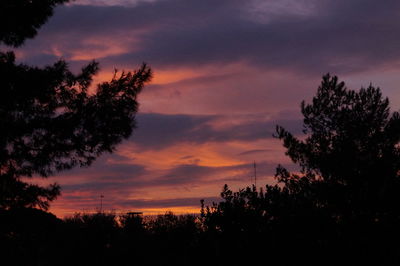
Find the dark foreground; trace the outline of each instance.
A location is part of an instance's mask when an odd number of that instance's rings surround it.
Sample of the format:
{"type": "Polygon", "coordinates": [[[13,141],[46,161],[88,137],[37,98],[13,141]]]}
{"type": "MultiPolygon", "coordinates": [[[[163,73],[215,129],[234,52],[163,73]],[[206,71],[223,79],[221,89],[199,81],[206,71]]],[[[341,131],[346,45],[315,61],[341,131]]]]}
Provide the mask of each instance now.
{"type": "Polygon", "coordinates": [[[144,221],[142,217],[129,215],[117,216],[111,213],[81,214],[62,220],[49,213],[34,209],[22,209],[0,212],[1,226],[1,265],[17,266],[26,265],[38,266],[47,265],[399,265],[399,227],[387,221],[366,222],[367,220],[349,223],[331,224],[318,215],[312,217],[309,213],[300,218],[284,214],[279,221],[268,220],[259,215],[254,208],[243,208],[225,201],[225,210],[221,212],[204,210],[201,216],[188,215],[178,216],[169,213],[144,221]]]}

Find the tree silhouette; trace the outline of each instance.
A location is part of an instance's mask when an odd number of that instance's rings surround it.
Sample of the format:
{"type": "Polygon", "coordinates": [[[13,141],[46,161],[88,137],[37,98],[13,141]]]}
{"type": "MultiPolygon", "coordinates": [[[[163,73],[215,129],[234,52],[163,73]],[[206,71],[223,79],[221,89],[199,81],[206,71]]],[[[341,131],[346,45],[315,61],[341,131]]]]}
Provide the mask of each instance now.
{"type": "Polygon", "coordinates": [[[301,110],[304,117],[304,132],[306,136],[305,140],[300,140],[281,127],[277,125],[277,137],[282,140],[288,156],[301,167],[300,174],[290,173],[280,165],[277,170],[278,181],[284,184],[289,193],[294,194],[303,193],[304,197],[312,200],[315,207],[327,210],[338,220],[343,220],[361,217],[373,220],[380,219],[382,215],[399,215],[399,207],[397,203],[400,198],[397,192],[400,187],[399,179],[400,161],[400,150],[398,145],[400,140],[400,117],[398,112],[390,113],[389,102],[388,98],[383,98],[379,88],[375,88],[371,85],[367,88],[362,88],[358,91],[348,90],[343,82],[338,82],[338,77],[332,77],[328,74],[324,76],[321,84],[311,104],[307,104],[303,101],[301,105],[301,110]]]}
{"type": "MultiPolygon", "coordinates": [[[[39,207],[47,210],[50,201],[54,200],[60,193],[60,187],[56,184],[44,187],[27,183],[22,178],[38,175],[46,177],[57,172],[77,166],[88,166],[100,155],[105,152],[112,152],[118,143],[130,136],[135,125],[135,116],[138,109],[137,97],[146,82],[151,79],[151,69],[144,63],[138,71],[115,73],[111,81],[92,86],[93,76],[99,72],[98,62],[91,62],[77,74],[73,74],[62,59],[50,66],[39,68],[16,63],[14,52],[0,53],[0,129],[0,208],[23,207],[39,207]]],[[[10,45],[17,46],[23,43],[25,39],[33,37],[38,29],[52,13],[53,8],[58,4],[68,2],[64,0],[28,1],[16,1],[9,0],[1,2],[0,6],[3,13],[0,34],[0,41],[10,45]]]]}
{"type": "Polygon", "coordinates": [[[277,185],[267,185],[265,190],[258,191],[253,187],[233,192],[226,185],[221,193],[222,201],[207,207],[202,206],[202,219],[208,233],[212,233],[212,239],[226,249],[220,257],[242,251],[258,251],[268,250],[275,255],[268,258],[273,265],[294,265],[298,264],[317,265],[396,265],[400,260],[398,254],[399,244],[392,244],[400,235],[399,183],[400,165],[400,117],[398,112],[391,113],[388,99],[383,97],[380,89],[372,86],[362,88],[358,91],[348,90],[343,82],[339,82],[337,77],[326,74],[323,79],[311,104],[301,103],[301,111],[304,117],[304,136],[295,136],[279,125],[276,129],[276,137],[282,140],[288,156],[299,166],[299,171],[291,172],[279,165],[276,172],[277,185]],[[262,245],[254,244],[259,237],[264,240],[262,245]]]}
{"type": "Polygon", "coordinates": [[[58,5],[64,3],[69,2],[69,0],[42,0],[38,1],[26,0],[2,0],[0,3],[0,41],[7,45],[18,46],[22,45],[27,38],[32,38],[37,34],[37,30],[42,26],[53,13],[53,9],[58,5]]]}

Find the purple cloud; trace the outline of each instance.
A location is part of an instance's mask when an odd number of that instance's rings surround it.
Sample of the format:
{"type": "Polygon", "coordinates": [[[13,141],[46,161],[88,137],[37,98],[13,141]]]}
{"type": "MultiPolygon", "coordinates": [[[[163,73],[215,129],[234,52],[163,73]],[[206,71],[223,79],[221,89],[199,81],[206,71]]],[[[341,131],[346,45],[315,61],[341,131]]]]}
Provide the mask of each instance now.
{"type": "MultiPolygon", "coordinates": [[[[312,12],[305,14],[290,12],[275,14],[266,11],[262,20],[263,13],[253,16],[250,6],[240,1],[225,0],[221,1],[206,0],[202,1],[166,0],[167,1],[143,2],[133,6],[68,6],[57,9],[54,17],[43,29],[38,38],[28,43],[26,49],[42,47],[47,47],[53,43],[58,43],[66,50],[78,50],[91,45],[97,46],[84,41],[88,38],[98,38],[106,36],[121,38],[119,42],[131,42],[133,38],[138,42],[138,46],[121,54],[107,56],[101,60],[106,66],[131,65],[146,61],[156,68],[182,66],[193,67],[206,64],[225,64],[241,61],[263,68],[288,70],[306,74],[322,74],[326,72],[343,73],[363,71],[396,62],[400,57],[398,33],[400,29],[397,11],[400,6],[400,2],[392,0],[380,2],[372,0],[340,1],[311,1],[314,6],[312,12]]],[[[29,58],[32,62],[49,60],[49,58],[29,58]]]]}
{"type": "Polygon", "coordinates": [[[218,120],[224,120],[224,116],[212,115],[172,115],[152,113],[142,113],[137,116],[138,126],[130,141],[131,141],[143,149],[158,149],[184,142],[189,143],[198,144],[210,142],[247,141],[253,141],[263,139],[271,138],[275,130],[277,124],[284,126],[295,134],[301,133],[302,128],[300,120],[294,119],[289,119],[269,120],[263,115],[247,115],[248,120],[240,123],[235,123],[222,128],[214,127],[213,123],[218,124],[218,120]]]}

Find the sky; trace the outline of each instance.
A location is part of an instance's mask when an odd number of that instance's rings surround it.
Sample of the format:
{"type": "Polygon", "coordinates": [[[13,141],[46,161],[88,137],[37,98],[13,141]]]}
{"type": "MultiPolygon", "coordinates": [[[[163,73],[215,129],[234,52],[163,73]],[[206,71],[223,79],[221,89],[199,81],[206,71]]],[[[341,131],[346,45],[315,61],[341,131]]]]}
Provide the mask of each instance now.
{"type": "Polygon", "coordinates": [[[310,102],[324,74],[338,75],[351,90],[372,84],[381,88],[385,96],[389,97],[393,111],[400,108],[400,37],[400,2],[396,0],[246,0],[77,0],[64,6],[56,8],[54,16],[41,28],[37,37],[29,41],[16,52],[19,62],[42,66],[50,64],[61,58],[66,60],[75,72],[93,59],[100,62],[101,70],[94,82],[108,81],[112,76],[114,69],[130,71],[138,68],[142,62],[148,63],[154,71],[154,77],[139,96],[140,109],[137,115],[138,126],[130,138],[121,143],[113,154],[102,155],[88,168],[73,169],[36,182],[59,183],[63,193],[51,206],[50,211],[61,217],[71,215],[75,212],[89,212],[99,210],[102,194],[102,208],[120,213],[131,211],[142,211],[146,214],[156,214],[170,210],[176,213],[191,213],[200,211],[200,198],[208,204],[218,200],[223,185],[227,184],[234,190],[250,185],[254,182],[253,161],[257,166],[257,187],[273,184],[276,165],[281,164],[291,170],[296,170],[287,157],[280,141],[272,137],[276,126],[281,125],[299,137],[302,133],[301,101],[310,102]]]}

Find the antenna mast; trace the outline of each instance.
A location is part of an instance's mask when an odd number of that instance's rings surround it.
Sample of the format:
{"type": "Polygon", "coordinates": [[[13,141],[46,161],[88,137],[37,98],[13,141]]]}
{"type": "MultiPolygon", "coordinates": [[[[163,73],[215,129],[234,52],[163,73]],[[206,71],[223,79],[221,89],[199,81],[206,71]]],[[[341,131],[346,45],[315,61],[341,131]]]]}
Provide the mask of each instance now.
{"type": "Polygon", "coordinates": [[[256,167],[256,163],[254,160],[254,166],[253,164],[254,168],[254,184],[256,188],[257,186],[257,176],[256,167]]]}

